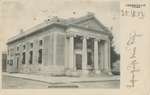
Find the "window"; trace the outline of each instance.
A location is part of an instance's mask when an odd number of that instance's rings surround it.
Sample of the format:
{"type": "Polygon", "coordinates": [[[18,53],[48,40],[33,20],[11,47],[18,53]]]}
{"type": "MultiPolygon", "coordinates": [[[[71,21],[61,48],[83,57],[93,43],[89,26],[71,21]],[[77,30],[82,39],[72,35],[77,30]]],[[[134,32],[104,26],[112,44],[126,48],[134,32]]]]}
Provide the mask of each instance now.
{"type": "Polygon", "coordinates": [[[17,47],[17,51],[19,51],[19,47],[17,47]]]}
{"type": "Polygon", "coordinates": [[[88,54],[87,57],[88,55],[87,63],[88,61],[88,65],[92,65],[92,59],[91,52],[86,53],[88,54]]]}
{"type": "Polygon", "coordinates": [[[23,45],[23,49],[27,48],[25,47],[27,46],[23,45]]]}
{"type": "Polygon", "coordinates": [[[23,52],[22,57],[23,55],[22,60],[22,64],[25,64],[25,52],[23,52]]]}
{"type": "Polygon", "coordinates": [[[80,54],[76,54],[76,69],[78,70],[82,70],[82,55],[80,54]]]}
{"type": "Polygon", "coordinates": [[[9,60],[7,60],[7,64],[9,64],[9,60]]]}
{"type": "Polygon", "coordinates": [[[38,64],[39,62],[41,65],[42,61],[42,49],[39,49],[38,53],[39,52],[38,64]]]}
{"type": "Polygon", "coordinates": [[[10,55],[13,56],[13,49],[11,49],[11,50],[10,53],[11,51],[10,55]]]}
{"type": "Polygon", "coordinates": [[[13,59],[11,59],[10,62],[10,66],[13,66],[13,59]]]}
{"type": "Polygon", "coordinates": [[[39,42],[39,46],[42,46],[43,42],[41,39],[39,42]]]}
{"type": "Polygon", "coordinates": [[[30,43],[30,47],[33,48],[33,43],[30,43]]]}
{"type": "Polygon", "coordinates": [[[93,44],[94,45],[92,41],[93,40],[89,40],[88,42],[87,40],[87,47],[88,49],[92,49],[93,44]]]}
{"type": "Polygon", "coordinates": [[[32,64],[33,60],[33,51],[30,51],[30,56],[29,63],[32,64]]]}
{"type": "Polygon", "coordinates": [[[9,49],[8,51],[8,57],[9,55],[9,49]]]}
{"type": "Polygon", "coordinates": [[[75,38],[74,47],[76,49],[82,49],[82,40],[79,38],[75,38]]]}

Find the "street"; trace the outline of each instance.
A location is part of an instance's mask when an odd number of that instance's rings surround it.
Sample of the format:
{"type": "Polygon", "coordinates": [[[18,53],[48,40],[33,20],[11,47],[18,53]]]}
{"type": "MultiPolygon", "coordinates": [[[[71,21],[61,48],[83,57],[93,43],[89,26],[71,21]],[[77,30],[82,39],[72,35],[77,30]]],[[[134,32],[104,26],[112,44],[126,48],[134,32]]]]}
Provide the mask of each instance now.
{"type": "Polygon", "coordinates": [[[121,82],[117,80],[109,81],[101,81],[89,82],[85,82],[69,83],[49,83],[37,81],[20,78],[18,78],[7,76],[3,76],[2,79],[2,88],[5,89],[44,89],[59,88],[95,88],[110,89],[110,88],[115,89],[119,89],[120,83],[121,82]]]}

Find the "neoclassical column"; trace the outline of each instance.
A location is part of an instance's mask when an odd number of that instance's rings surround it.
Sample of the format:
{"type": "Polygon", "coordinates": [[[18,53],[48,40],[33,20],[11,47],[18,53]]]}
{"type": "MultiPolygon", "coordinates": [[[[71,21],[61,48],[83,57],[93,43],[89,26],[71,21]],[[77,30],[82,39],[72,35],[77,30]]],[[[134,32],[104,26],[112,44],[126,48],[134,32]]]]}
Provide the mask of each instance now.
{"type": "Polygon", "coordinates": [[[108,74],[109,75],[113,76],[111,75],[113,75],[111,71],[111,68],[110,65],[111,67],[110,63],[111,65],[110,60],[110,41],[105,41],[105,45],[104,43],[105,49],[105,70],[108,74]]]}
{"type": "Polygon", "coordinates": [[[70,69],[74,69],[74,39],[75,35],[71,34],[69,36],[69,67],[70,69]]]}
{"type": "Polygon", "coordinates": [[[87,65],[87,39],[88,39],[85,35],[82,39],[82,70],[84,74],[88,74],[87,65]]]}
{"type": "Polygon", "coordinates": [[[99,64],[98,66],[98,41],[100,41],[100,39],[94,39],[94,69],[96,74],[100,74],[100,70],[98,68],[99,64]]]}
{"type": "Polygon", "coordinates": [[[104,60],[105,64],[104,62],[105,66],[104,64],[105,67],[104,67],[106,71],[108,68],[108,41],[105,41],[104,44],[104,56],[105,60],[104,58],[105,62],[104,60]]]}
{"type": "Polygon", "coordinates": [[[109,70],[110,68],[110,59],[109,55],[110,57],[109,53],[110,55],[109,51],[110,53],[109,41],[105,41],[104,44],[104,51],[105,55],[104,53],[105,57],[104,56],[105,60],[105,70],[109,70]]]}
{"type": "Polygon", "coordinates": [[[103,70],[105,65],[104,54],[105,56],[104,49],[104,42],[101,42],[100,47],[100,69],[103,70]]]}
{"type": "Polygon", "coordinates": [[[108,69],[111,70],[111,53],[110,55],[111,50],[110,52],[111,47],[110,40],[108,43],[108,56],[109,60],[108,65],[109,63],[108,69]]]}

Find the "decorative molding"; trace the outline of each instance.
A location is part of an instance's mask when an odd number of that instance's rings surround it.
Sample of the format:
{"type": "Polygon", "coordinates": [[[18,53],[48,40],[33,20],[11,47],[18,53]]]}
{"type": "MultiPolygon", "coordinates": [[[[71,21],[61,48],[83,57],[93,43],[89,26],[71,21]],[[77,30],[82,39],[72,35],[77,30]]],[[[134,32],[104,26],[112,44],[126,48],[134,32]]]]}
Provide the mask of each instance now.
{"type": "Polygon", "coordinates": [[[76,34],[70,33],[65,35],[67,36],[65,37],[76,37],[76,34]]]}
{"type": "Polygon", "coordinates": [[[94,29],[103,31],[103,29],[92,19],[88,19],[90,20],[84,21],[77,25],[91,29],[94,29]]]}
{"type": "Polygon", "coordinates": [[[105,40],[104,43],[110,43],[110,41],[109,40],[105,40]]]}
{"type": "Polygon", "coordinates": [[[68,28],[72,27],[77,28],[88,31],[92,31],[96,33],[102,34],[110,36],[112,35],[112,33],[107,31],[103,31],[99,30],[86,27],[79,26],[74,24],[69,25],[67,26],[68,28]]]}
{"type": "Polygon", "coordinates": [[[15,53],[15,56],[19,55],[20,57],[20,53],[15,53]]]}
{"type": "Polygon", "coordinates": [[[89,39],[89,37],[88,36],[85,36],[81,37],[81,39],[89,39]]]}
{"type": "Polygon", "coordinates": [[[93,41],[100,41],[102,39],[96,38],[95,37],[93,41]]]}

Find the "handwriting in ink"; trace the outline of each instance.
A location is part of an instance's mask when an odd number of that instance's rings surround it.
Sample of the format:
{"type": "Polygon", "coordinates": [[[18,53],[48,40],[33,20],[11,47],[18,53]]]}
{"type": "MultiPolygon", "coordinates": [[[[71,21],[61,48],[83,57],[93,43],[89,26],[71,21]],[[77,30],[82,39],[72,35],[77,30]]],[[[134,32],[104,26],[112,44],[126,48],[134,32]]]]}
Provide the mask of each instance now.
{"type": "MultiPolygon", "coordinates": [[[[127,42],[126,50],[130,51],[128,50],[130,50],[129,47],[130,46],[136,43],[136,38],[141,37],[143,35],[141,34],[136,34],[135,30],[132,35],[131,33],[129,39],[127,42]]],[[[135,50],[135,49],[134,48],[134,50],[135,50]]]]}
{"type": "Polygon", "coordinates": [[[142,11],[137,11],[133,10],[129,11],[130,10],[121,10],[121,15],[124,17],[130,17],[135,18],[142,19],[146,18],[146,14],[142,11]]]}
{"type": "Polygon", "coordinates": [[[143,35],[141,34],[137,34],[134,30],[133,34],[130,34],[129,39],[127,42],[126,50],[130,53],[129,59],[130,61],[130,63],[127,67],[127,69],[131,75],[131,80],[130,78],[129,83],[129,84],[125,86],[129,88],[130,88],[130,89],[135,87],[135,83],[138,81],[135,76],[136,76],[136,72],[137,74],[140,70],[141,69],[137,69],[137,65],[141,63],[136,59],[137,47],[133,44],[136,44],[137,39],[136,41],[136,39],[141,37],[143,35]]]}

